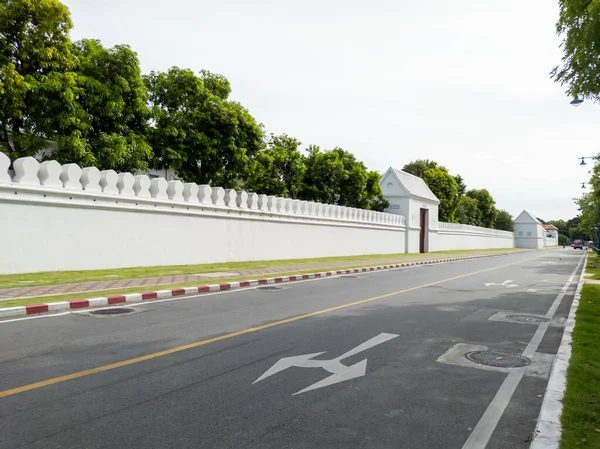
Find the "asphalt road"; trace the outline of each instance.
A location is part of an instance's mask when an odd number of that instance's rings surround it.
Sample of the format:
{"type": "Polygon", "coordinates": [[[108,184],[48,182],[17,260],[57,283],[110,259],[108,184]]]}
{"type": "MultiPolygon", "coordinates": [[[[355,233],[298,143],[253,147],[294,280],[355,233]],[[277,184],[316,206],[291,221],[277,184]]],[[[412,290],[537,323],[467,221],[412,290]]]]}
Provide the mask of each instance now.
{"type": "MultiPolygon", "coordinates": [[[[287,284],[276,290],[246,289],[191,298],[150,302],[135,306],[136,314],[100,318],[83,313],[0,322],[0,449],[33,448],[145,448],[280,448],[406,448],[417,449],[528,448],[543,399],[552,358],[557,350],[581,268],[582,252],[559,249],[525,253],[287,284]],[[528,366],[521,368],[493,368],[468,361],[464,353],[486,349],[527,356],[528,366]],[[523,314],[545,317],[551,321],[518,323],[505,316],[523,314]]],[[[504,362],[507,358],[493,353],[492,363],[504,362]]]]}

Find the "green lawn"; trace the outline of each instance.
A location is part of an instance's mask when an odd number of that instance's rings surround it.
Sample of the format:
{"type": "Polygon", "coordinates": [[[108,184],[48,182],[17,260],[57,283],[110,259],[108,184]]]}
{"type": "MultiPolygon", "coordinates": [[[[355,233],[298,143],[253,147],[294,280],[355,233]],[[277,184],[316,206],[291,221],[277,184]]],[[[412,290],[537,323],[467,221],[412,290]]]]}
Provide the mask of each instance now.
{"type": "Polygon", "coordinates": [[[598,259],[596,254],[590,253],[588,259],[588,261],[585,272],[586,272],[586,278],[591,279],[600,280],[600,259],[598,259]]]}
{"type": "MultiPolygon", "coordinates": [[[[579,306],[576,315],[576,323],[572,337],[572,353],[567,375],[567,387],[563,403],[562,421],[563,431],[560,449],[600,448],[600,285],[586,284],[583,288],[579,306]]],[[[587,263],[590,268],[600,260],[596,256],[590,256],[587,263]]]]}
{"type": "MultiPolygon", "coordinates": [[[[419,254],[376,254],[370,255],[305,259],[280,260],[207,264],[127,268],[102,270],[48,272],[6,275],[0,275],[0,289],[16,287],[29,287],[45,285],[53,285],[69,283],[79,283],[93,281],[106,281],[122,279],[150,278],[164,276],[190,274],[207,274],[217,272],[235,272],[242,270],[317,264],[326,264],[332,267],[341,266],[341,263],[350,263],[354,261],[367,262],[375,260],[380,261],[393,262],[418,257],[419,254]]],[[[436,253],[430,253],[430,255],[446,255],[476,253],[486,253],[520,251],[515,249],[491,249],[483,250],[447,251],[436,253]]]]}
{"type": "MultiPolygon", "coordinates": [[[[346,263],[353,258],[331,258],[327,264],[327,268],[317,269],[295,270],[288,272],[284,272],[273,274],[263,274],[252,276],[238,276],[214,279],[210,280],[135,287],[88,292],[81,292],[58,295],[34,297],[0,301],[0,307],[8,307],[73,300],[132,293],[139,293],[145,291],[152,291],[185,287],[190,287],[199,285],[232,282],[236,281],[258,279],[268,277],[278,277],[296,274],[301,274],[319,271],[330,271],[346,269],[361,268],[366,266],[383,265],[390,263],[403,262],[411,262],[422,260],[414,254],[392,255],[389,262],[383,262],[375,264],[369,264],[368,259],[360,258],[360,262],[365,262],[354,265],[345,265],[336,264],[336,259],[346,263]],[[399,259],[401,260],[393,260],[393,258],[399,259]]],[[[442,253],[433,253],[440,258],[450,257],[461,253],[455,252],[446,252],[442,253]]],[[[512,248],[507,250],[486,250],[476,251],[479,253],[513,252],[512,248]]],[[[376,260],[386,256],[369,256],[376,260]]],[[[304,259],[307,260],[317,260],[321,261],[325,259],[304,259]]],[[[274,266],[286,266],[282,263],[274,266]]],[[[295,262],[288,265],[295,265],[295,262]]],[[[228,264],[229,267],[234,264],[228,264]]],[[[466,252],[462,252],[464,256],[466,252]]]]}

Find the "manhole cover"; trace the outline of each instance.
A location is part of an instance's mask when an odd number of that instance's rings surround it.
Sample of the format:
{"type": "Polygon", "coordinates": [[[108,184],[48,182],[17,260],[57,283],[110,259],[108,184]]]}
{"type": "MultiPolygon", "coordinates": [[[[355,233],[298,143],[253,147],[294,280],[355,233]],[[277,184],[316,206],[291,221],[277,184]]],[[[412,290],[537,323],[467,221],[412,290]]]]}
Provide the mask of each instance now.
{"type": "Polygon", "coordinates": [[[343,275],[339,277],[349,279],[354,279],[359,278],[359,276],[353,275],[343,275]]]}
{"type": "Polygon", "coordinates": [[[261,290],[272,291],[279,290],[283,290],[283,287],[275,286],[264,286],[262,287],[258,287],[257,289],[261,290]]]}
{"type": "Polygon", "coordinates": [[[530,364],[530,360],[527,358],[519,355],[487,350],[489,351],[474,351],[466,353],[464,357],[473,362],[489,366],[507,368],[523,367],[530,364]]]}
{"type": "Polygon", "coordinates": [[[542,317],[527,315],[507,315],[507,318],[514,321],[521,323],[525,323],[536,324],[542,323],[550,321],[549,319],[542,317]]]}
{"type": "Polygon", "coordinates": [[[100,309],[89,312],[93,315],[108,316],[121,315],[130,314],[135,312],[135,310],[130,308],[110,308],[106,309],[100,309]]]}

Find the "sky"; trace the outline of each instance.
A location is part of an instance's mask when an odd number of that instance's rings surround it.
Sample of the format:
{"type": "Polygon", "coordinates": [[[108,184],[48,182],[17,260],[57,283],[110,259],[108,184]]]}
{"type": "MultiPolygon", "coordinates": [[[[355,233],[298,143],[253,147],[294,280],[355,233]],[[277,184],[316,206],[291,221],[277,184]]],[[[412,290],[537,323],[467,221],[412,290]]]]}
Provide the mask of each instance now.
{"type": "Polygon", "coordinates": [[[62,0],[70,9],[75,26],[71,38],[96,38],[106,46],[127,44],[138,53],[143,72],[164,71],[173,66],[220,73],[228,78],[233,88],[231,98],[243,104],[268,133],[287,134],[300,140],[304,147],[314,143],[324,149],[343,147],[372,169],[382,173],[390,166],[398,168],[415,159],[432,159],[464,178],[468,188],[489,189],[498,206],[516,216],[524,209],[545,220],[573,218],[578,213],[572,198],[582,195],[581,183],[588,180],[590,166],[580,167],[578,157],[598,154],[596,125],[600,122],[600,105],[587,100],[578,109],[570,105],[564,88],[550,79],[549,71],[561,61],[560,40],[555,31],[558,9],[558,0],[451,1],[399,2],[388,0],[212,0],[62,0]]]}

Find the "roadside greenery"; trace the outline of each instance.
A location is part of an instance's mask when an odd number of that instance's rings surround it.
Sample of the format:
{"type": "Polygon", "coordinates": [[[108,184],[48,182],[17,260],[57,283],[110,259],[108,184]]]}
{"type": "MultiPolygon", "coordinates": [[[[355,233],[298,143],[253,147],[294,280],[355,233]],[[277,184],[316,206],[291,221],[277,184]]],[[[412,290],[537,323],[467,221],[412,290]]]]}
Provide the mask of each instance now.
{"type": "Polygon", "coordinates": [[[431,160],[416,160],[404,165],[403,171],[422,178],[429,188],[440,201],[438,217],[440,221],[458,223],[509,231],[513,231],[513,217],[509,212],[496,209],[494,197],[485,189],[468,189],[461,175],[450,175],[447,168],[431,160]]]}
{"type": "Polygon", "coordinates": [[[4,300],[0,300],[0,307],[6,307],[80,299],[86,299],[96,296],[103,296],[150,291],[263,278],[322,271],[338,270],[396,263],[404,263],[434,258],[439,259],[472,254],[503,254],[526,251],[522,249],[507,248],[501,249],[447,251],[430,253],[426,256],[415,254],[406,254],[370,255],[288,260],[242,262],[214,264],[150,267],[101,270],[54,272],[8,275],[0,275],[0,289],[94,282],[147,278],[165,276],[169,277],[186,274],[202,274],[221,273],[219,277],[211,279],[123,288],[117,288],[98,290],[98,286],[91,286],[91,290],[73,293],[4,300]],[[239,275],[241,270],[259,270],[258,274],[239,275]],[[275,267],[283,270],[276,273],[260,272],[275,267]]]}
{"type": "MultiPolygon", "coordinates": [[[[576,314],[576,322],[572,337],[572,353],[567,374],[567,385],[563,402],[561,449],[594,448],[600,447],[600,285],[586,284],[582,290],[580,302],[576,314]]],[[[590,255],[588,259],[588,271],[598,264],[598,259],[596,255],[590,255]]]]}
{"type": "Polygon", "coordinates": [[[262,193],[382,211],[389,204],[382,197],[379,173],[369,170],[349,152],[339,148],[325,150],[310,145],[307,152],[301,150],[299,141],[284,134],[266,136],[264,129],[244,106],[230,98],[231,86],[224,76],[204,70],[197,73],[185,68],[173,67],[164,72],[142,74],[137,54],[127,44],[106,48],[99,40],[86,39],[73,43],[68,35],[73,26],[68,8],[58,0],[6,0],[0,4],[0,149],[12,159],[28,156],[121,171],[172,168],[183,181],[233,188],[242,187],[262,193]]]}
{"type": "Polygon", "coordinates": [[[600,0],[559,0],[560,13],[556,26],[556,31],[562,39],[561,47],[563,54],[561,64],[554,68],[551,74],[555,81],[566,86],[568,95],[600,100],[600,67],[597,62],[600,57],[600,6],[600,0]]]}

